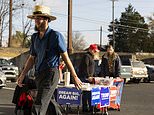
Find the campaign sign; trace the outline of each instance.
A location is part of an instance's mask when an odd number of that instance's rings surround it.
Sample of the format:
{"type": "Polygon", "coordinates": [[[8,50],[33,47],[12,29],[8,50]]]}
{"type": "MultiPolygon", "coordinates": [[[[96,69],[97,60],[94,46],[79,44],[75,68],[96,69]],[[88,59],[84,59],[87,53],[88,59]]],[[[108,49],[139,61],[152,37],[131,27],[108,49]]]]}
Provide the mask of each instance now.
{"type": "Polygon", "coordinates": [[[105,107],[110,105],[110,91],[109,87],[101,87],[100,94],[100,98],[101,104],[100,102],[101,106],[101,107],[105,107]]]}
{"type": "Polygon", "coordinates": [[[92,88],[91,93],[91,104],[92,106],[96,105],[100,103],[100,88],[98,87],[96,88],[92,88]]]}
{"type": "Polygon", "coordinates": [[[81,97],[81,90],[77,90],[76,88],[69,88],[63,87],[59,87],[57,90],[57,103],[67,105],[65,104],[73,105],[71,104],[80,105],[81,97]]]}
{"type": "Polygon", "coordinates": [[[112,87],[110,87],[110,106],[108,107],[115,109],[120,109],[120,105],[122,93],[124,80],[122,79],[115,80],[117,79],[115,79],[112,87]]]}
{"type": "Polygon", "coordinates": [[[116,98],[117,96],[116,101],[115,103],[119,105],[120,105],[121,101],[121,99],[123,87],[124,82],[122,80],[121,82],[117,82],[117,87],[116,85],[117,89],[117,95],[116,98]]]}

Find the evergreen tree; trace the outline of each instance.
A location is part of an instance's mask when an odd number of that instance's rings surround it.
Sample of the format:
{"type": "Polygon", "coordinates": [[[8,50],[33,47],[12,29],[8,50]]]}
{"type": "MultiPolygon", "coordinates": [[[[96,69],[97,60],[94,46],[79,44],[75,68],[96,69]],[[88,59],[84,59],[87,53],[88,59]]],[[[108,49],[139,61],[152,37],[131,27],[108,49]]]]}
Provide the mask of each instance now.
{"type": "Polygon", "coordinates": [[[154,13],[152,16],[148,17],[149,22],[149,26],[150,32],[149,31],[150,35],[150,39],[149,37],[150,41],[149,39],[149,45],[150,47],[149,52],[154,52],[154,44],[153,46],[154,42],[154,13]]]}
{"type": "MultiPolygon", "coordinates": [[[[128,8],[125,8],[125,12],[122,12],[119,21],[117,18],[115,21],[115,49],[116,51],[125,52],[146,52],[148,50],[147,45],[147,43],[149,39],[148,35],[149,35],[148,31],[148,26],[145,22],[144,17],[143,17],[133,8],[131,4],[130,5],[129,3],[128,8]]],[[[109,31],[111,32],[113,31],[112,26],[112,21],[111,24],[109,27],[109,31]]],[[[111,34],[109,35],[108,36],[111,43],[112,41],[112,34],[111,34]]]]}

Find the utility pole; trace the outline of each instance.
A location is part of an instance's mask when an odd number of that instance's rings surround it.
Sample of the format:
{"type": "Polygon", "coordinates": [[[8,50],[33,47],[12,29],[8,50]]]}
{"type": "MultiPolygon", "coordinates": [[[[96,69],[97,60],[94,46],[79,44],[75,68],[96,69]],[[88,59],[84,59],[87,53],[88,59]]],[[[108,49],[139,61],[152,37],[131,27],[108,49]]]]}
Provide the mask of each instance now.
{"type": "Polygon", "coordinates": [[[113,35],[113,47],[115,50],[115,28],[114,15],[114,2],[118,0],[111,0],[112,2],[112,23],[113,35]]]}
{"type": "Polygon", "coordinates": [[[24,24],[25,26],[24,21],[24,0],[23,0],[22,7],[22,24],[23,30],[23,34],[25,33],[24,29],[25,30],[24,24]]]}
{"type": "Polygon", "coordinates": [[[24,16],[24,7],[25,3],[24,5],[24,0],[22,2],[22,22],[23,32],[22,30],[23,34],[23,38],[22,47],[24,47],[25,43],[25,37],[26,39],[25,35],[26,37],[25,33],[25,29],[24,16]]]}
{"type": "Polygon", "coordinates": [[[102,25],[100,28],[100,47],[102,47],[102,25]]]}
{"type": "Polygon", "coordinates": [[[10,45],[12,34],[12,0],[10,0],[9,7],[10,5],[9,12],[9,34],[8,47],[10,47],[10,45]]]}
{"type": "Polygon", "coordinates": [[[68,41],[67,42],[68,54],[72,54],[73,53],[72,42],[72,0],[68,0],[68,41]]]}

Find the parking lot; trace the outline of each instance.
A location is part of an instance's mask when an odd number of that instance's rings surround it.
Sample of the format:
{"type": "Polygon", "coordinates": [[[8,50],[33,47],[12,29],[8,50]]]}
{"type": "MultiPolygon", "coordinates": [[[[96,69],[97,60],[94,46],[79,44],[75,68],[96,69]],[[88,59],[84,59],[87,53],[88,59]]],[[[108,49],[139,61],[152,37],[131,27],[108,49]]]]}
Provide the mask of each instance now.
{"type": "MultiPolygon", "coordinates": [[[[138,115],[136,114],[145,115],[153,115],[154,113],[154,105],[153,107],[154,99],[153,100],[154,93],[153,88],[154,86],[154,82],[150,82],[152,83],[141,83],[137,84],[133,83],[127,84],[125,85],[123,90],[121,106],[120,111],[112,110],[109,111],[109,115],[138,115]]],[[[13,92],[14,92],[13,89],[16,85],[15,83],[9,82],[8,84],[7,82],[7,87],[0,89],[1,98],[0,99],[0,115],[14,115],[13,113],[14,109],[14,105],[11,103],[13,92]]],[[[77,109],[74,105],[73,108],[71,105],[71,108],[68,114],[69,115],[77,115],[77,109]]],[[[85,115],[85,113],[82,113],[80,107],[80,115],[85,115]]],[[[87,115],[92,113],[86,113],[87,115]]],[[[63,113],[64,115],[66,114],[64,113],[63,113]]]]}

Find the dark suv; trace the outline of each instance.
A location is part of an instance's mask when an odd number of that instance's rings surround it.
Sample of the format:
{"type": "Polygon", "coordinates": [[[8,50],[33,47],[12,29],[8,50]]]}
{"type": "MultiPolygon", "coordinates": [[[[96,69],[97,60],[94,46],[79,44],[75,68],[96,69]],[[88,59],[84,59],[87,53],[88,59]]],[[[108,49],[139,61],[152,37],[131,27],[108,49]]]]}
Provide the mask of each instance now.
{"type": "Polygon", "coordinates": [[[148,71],[148,74],[149,82],[152,81],[154,81],[154,66],[150,65],[147,65],[146,63],[146,67],[148,71]]]}

